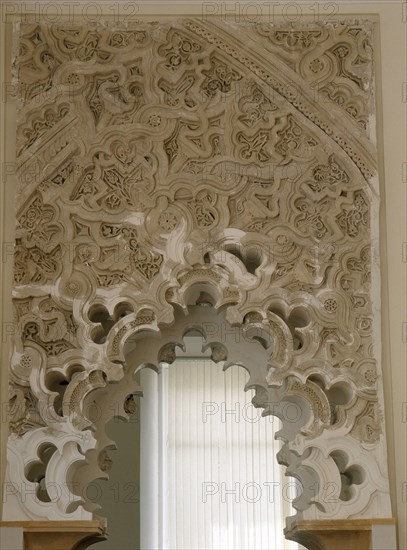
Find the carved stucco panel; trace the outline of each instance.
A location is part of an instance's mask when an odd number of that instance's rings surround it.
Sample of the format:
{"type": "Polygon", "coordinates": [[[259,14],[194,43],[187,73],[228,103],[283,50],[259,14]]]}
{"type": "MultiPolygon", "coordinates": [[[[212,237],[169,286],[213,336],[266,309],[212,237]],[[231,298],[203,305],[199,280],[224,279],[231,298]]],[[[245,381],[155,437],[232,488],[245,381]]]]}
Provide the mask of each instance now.
{"type": "Polygon", "coordinates": [[[303,485],[303,493],[294,504],[301,518],[390,517],[380,364],[374,340],[377,311],[371,275],[377,224],[376,154],[372,116],[374,112],[371,23],[358,21],[285,28],[269,25],[232,25],[225,22],[182,19],[170,22],[138,23],[128,27],[24,24],[19,27],[19,55],[15,63],[20,92],[17,142],[18,174],[14,301],[17,330],[10,373],[10,427],[8,480],[25,480],[34,493],[23,500],[19,492],[5,511],[8,518],[63,519],[92,517],[93,504],[85,500],[83,486],[108,471],[110,441],[103,428],[115,410],[102,405],[107,401],[120,404],[117,414],[131,413],[131,394],[143,392],[134,381],[134,365],[159,369],[160,360],[172,361],[187,327],[200,327],[216,361],[243,364],[249,372],[256,405],[284,420],[280,436],[284,443],[278,458],[303,485]],[[289,426],[280,409],[269,404],[297,402],[302,412],[298,425],[289,426]],[[221,328],[231,325],[241,332],[241,342],[228,341],[221,328]],[[95,421],[88,412],[91,404],[106,412],[95,421]],[[51,489],[55,483],[64,488],[56,501],[52,500],[51,489]],[[335,485],[334,499],[326,498],[329,484],[335,485]],[[247,351],[248,342],[258,350],[254,356],[247,351]],[[205,291],[199,306],[196,291],[205,291]]]}

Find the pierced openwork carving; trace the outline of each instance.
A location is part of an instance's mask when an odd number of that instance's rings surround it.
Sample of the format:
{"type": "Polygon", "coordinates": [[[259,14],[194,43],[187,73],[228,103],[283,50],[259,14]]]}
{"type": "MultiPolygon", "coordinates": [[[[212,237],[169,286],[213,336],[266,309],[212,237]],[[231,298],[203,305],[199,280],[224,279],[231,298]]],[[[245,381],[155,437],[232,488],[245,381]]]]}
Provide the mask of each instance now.
{"type": "Polygon", "coordinates": [[[377,277],[376,254],[371,253],[377,229],[376,153],[369,120],[373,107],[372,64],[372,30],[368,21],[283,28],[267,25],[229,26],[228,22],[182,19],[171,22],[138,23],[127,27],[23,24],[20,29],[20,54],[16,62],[19,87],[17,223],[14,299],[17,331],[10,373],[10,426],[8,480],[39,488],[22,498],[18,491],[12,504],[6,504],[6,517],[17,519],[68,519],[92,517],[93,505],[86,500],[84,486],[110,469],[112,443],[105,433],[105,425],[114,414],[126,417],[133,411],[132,396],[143,394],[133,375],[142,368],[160,369],[160,361],[171,363],[186,331],[192,328],[202,333],[215,361],[243,365],[250,374],[249,386],[256,390],[254,404],[282,419],[280,462],[302,483],[303,491],[294,504],[302,519],[391,516],[385,450],[380,354],[375,345],[377,305],[372,290],[372,277],[377,277]],[[291,426],[282,412],[285,401],[299,404],[301,419],[291,426]],[[239,338],[231,341],[224,327],[235,329],[239,338]],[[56,501],[50,493],[54,483],[61,489],[56,501]],[[249,343],[257,349],[256,361],[247,351],[249,343]]]}

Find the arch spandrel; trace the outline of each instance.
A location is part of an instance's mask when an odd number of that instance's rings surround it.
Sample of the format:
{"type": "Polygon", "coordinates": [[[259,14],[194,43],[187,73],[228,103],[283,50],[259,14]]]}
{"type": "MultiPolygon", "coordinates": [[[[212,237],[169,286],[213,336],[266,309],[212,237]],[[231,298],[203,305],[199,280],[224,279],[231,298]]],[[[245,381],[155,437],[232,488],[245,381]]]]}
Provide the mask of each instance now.
{"type": "Polygon", "coordinates": [[[70,484],[74,478],[83,487],[98,476],[109,441],[103,429],[114,409],[94,421],[89,416],[89,404],[116,400],[124,417],[129,390],[140,392],[131,371],[145,363],[158,369],[159,361],[173,356],[174,343],[182,342],[183,331],[207,315],[207,330],[202,330],[215,359],[244,364],[250,374],[249,383],[256,391],[254,402],[267,413],[282,417],[281,402],[295,402],[303,412],[297,425],[284,424],[279,436],[285,442],[278,458],[302,484],[304,492],[295,505],[300,519],[390,517],[380,365],[375,351],[371,260],[377,227],[376,153],[374,141],[371,24],[362,21],[284,28],[262,25],[231,25],[226,22],[183,19],[171,22],[142,23],[127,27],[21,24],[17,73],[20,85],[20,109],[17,141],[18,173],[14,301],[18,329],[11,366],[9,465],[9,481],[24,479],[32,464],[42,464],[46,484],[66,484],[57,505],[35,498],[36,481],[26,478],[35,494],[23,503],[17,494],[6,512],[10,518],[92,518],[92,505],[70,484]],[[256,336],[263,358],[258,364],[246,364],[245,340],[256,336]],[[228,325],[246,337],[238,344],[228,342],[220,327],[228,325]],[[202,292],[212,307],[196,307],[202,292]]]}

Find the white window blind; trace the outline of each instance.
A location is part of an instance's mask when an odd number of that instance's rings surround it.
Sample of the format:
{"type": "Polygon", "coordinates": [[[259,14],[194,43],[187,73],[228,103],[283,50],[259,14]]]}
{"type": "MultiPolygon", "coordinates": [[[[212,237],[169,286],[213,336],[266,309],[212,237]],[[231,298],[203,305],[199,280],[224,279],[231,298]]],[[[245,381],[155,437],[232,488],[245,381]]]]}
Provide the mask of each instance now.
{"type": "Polygon", "coordinates": [[[284,477],[275,457],[279,444],[273,438],[280,424],[275,417],[261,417],[261,411],[252,406],[253,391],[244,392],[248,376],[243,368],[235,366],[223,373],[221,364],[216,364],[208,359],[177,359],[172,365],[164,365],[159,376],[148,370],[142,371],[141,381],[144,392],[141,405],[141,503],[141,549],[150,550],[161,548],[171,550],[280,550],[299,547],[283,539],[284,516],[292,514],[288,495],[293,492],[294,481],[284,477]]]}

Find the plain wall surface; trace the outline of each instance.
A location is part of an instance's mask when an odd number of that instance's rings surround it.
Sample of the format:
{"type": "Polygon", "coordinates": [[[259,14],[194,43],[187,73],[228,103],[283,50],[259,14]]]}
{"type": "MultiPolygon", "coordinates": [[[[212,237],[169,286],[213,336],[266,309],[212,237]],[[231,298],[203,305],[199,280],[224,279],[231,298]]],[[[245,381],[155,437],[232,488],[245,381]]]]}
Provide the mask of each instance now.
{"type": "Polygon", "coordinates": [[[0,527],[0,550],[24,550],[23,529],[22,527],[0,527]]]}

